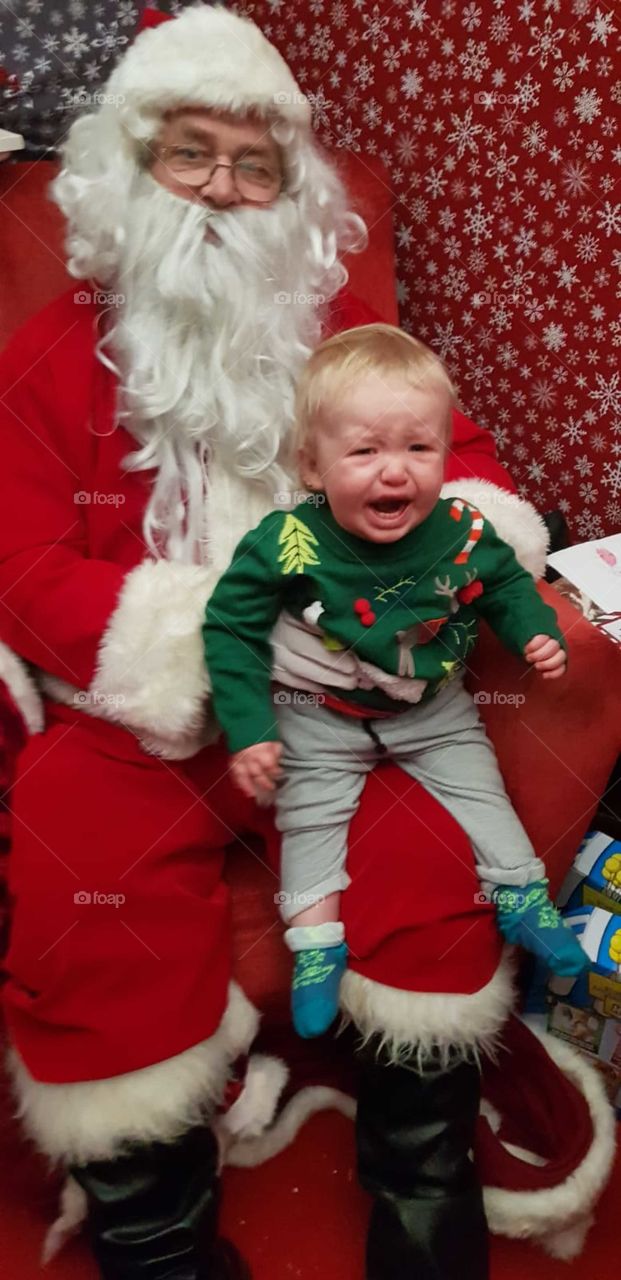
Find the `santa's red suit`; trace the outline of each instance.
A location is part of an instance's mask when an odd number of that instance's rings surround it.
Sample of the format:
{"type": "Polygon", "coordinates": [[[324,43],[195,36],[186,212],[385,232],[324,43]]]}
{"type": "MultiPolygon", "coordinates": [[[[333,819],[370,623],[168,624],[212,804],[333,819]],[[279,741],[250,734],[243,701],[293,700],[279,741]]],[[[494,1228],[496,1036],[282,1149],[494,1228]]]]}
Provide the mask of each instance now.
{"type": "MultiPolygon", "coordinates": [[[[94,302],[75,306],[73,290],[32,320],[15,338],[2,358],[4,470],[1,584],[2,637],[17,654],[40,670],[46,693],[46,732],[32,737],[20,760],[12,801],[14,830],[10,880],[16,907],[4,1003],[14,1044],[35,1078],[53,1083],[113,1076],[176,1055],[212,1034],[225,1011],[231,966],[228,895],[222,880],[223,848],[237,833],[271,830],[271,816],[251,805],[232,787],[221,744],[197,750],[206,687],[200,660],[200,624],[214,577],[212,568],[153,561],[146,555],[141,528],[150,476],[125,471],[122,464],[134,441],[115,420],[115,378],[94,354],[99,315],[94,302]]],[[[457,850],[440,904],[430,895],[438,873],[433,856],[411,857],[410,847],[421,846],[428,821],[438,842],[454,847],[454,829],[443,809],[428,802],[418,818],[418,788],[412,790],[412,833],[391,821],[390,804],[403,790],[398,771],[388,768],[362,805],[349,863],[354,887],[344,898],[353,972],[398,989],[476,994],[492,983],[493,1017],[478,994],[473,1000],[472,1042],[492,1037],[510,1008],[509,978],[499,969],[500,945],[492,911],[477,900],[474,869],[457,850]],[[376,810],[382,814],[380,859],[378,853],[376,810]],[[429,916],[429,937],[420,927],[429,916]]],[[[491,437],[457,413],[448,477],[476,475],[511,486],[494,457],[491,437]]],[[[215,497],[221,516],[221,564],[255,515],[235,502],[235,479],[221,476],[215,497]]],[[[343,292],[326,326],[333,332],[374,318],[363,303],[343,292]]]]}
{"type": "MultiPolygon", "coordinates": [[[[225,845],[246,832],[263,834],[276,881],[278,853],[271,817],[232,789],[224,751],[207,716],[209,685],[200,642],[205,603],[241,536],[265,514],[272,497],[258,484],[240,478],[215,452],[210,463],[208,496],[209,556],[203,565],[151,558],[144,542],[144,517],[154,475],[124,466],[137,442],[118,420],[116,377],[96,351],[107,322],[95,301],[76,303],[73,290],[25,325],[0,360],[3,465],[0,477],[0,637],[9,649],[0,668],[18,686],[28,680],[13,654],[31,666],[44,697],[45,729],[32,735],[19,757],[11,794],[13,920],[4,1003],[12,1046],[11,1067],[24,1126],[45,1153],[81,1170],[93,1199],[110,1162],[133,1146],[172,1144],[221,1098],[231,1063],[253,1042],[259,1016],[231,978],[230,909],[222,873],[225,845]]],[[[437,1083],[473,1070],[466,1060],[496,1046],[513,1002],[511,977],[490,907],[480,902],[471,847],[441,807],[390,765],[369,778],[350,836],[348,870],[352,882],[342,906],[350,959],[341,994],[344,1011],[393,1068],[393,1106],[409,1106],[413,1062],[429,1073],[429,1102],[420,1094],[422,1123],[439,1105],[437,1083]]],[[[526,1181],[516,1214],[508,1204],[511,1175],[506,1169],[487,1210],[494,1226],[514,1234],[534,1234],[585,1218],[611,1161],[610,1124],[589,1080],[595,1103],[576,1112],[575,1129],[587,1133],[576,1163],[591,1164],[580,1188],[568,1185],[569,1167],[561,1170],[562,1197],[544,1206],[526,1181]],[[598,1152],[587,1115],[597,1108],[598,1152]]],[[[457,412],[447,480],[492,518],[529,568],[541,572],[545,547],[540,520],[527,503],[502,501],[511,483],[495,459],[491,438],[457,412]]],[[[397,1258],[408,1207],[396,1217],[403,1137],[385,1138],[396,1117],[377,1114],[378,1068],[369,1061],[359,1117],[361,1180],[383,1200],[370,1232],[368,1276],[403,1276],[397,1258]],[[381,1217],[391,1196],[394,1222],[381,1217]]],[[[115,74],[129,110],[134,82],[153,94],[174,57],[159,28],[141,36],[115,74]],[[154,65],[154,86],[139,75],[154,65]]],[[[239,38],[239,19],[219,9],[190,10],[174,23],[181,53],[184,39],[214,57],[218,39],[239,38]]],[[[274,51],[255,29],[241,23],[251,97],[274,51]]],[[[324,329],[335,332],[376,318],[344,290],[333,302],[324,329]]],[[[217,88],[181,75],[171,99],[221,105],[226,73],[219,61],[217,88]]],[[[462,1167],[452,1201],[461,1205],[464,1249],[474,1225],[475,1192],[462,1167]]],[[[465,1073],[462,1118],[458,1082],[452,1103],[455,1131],[474,1124],[478,1090],[465,1073]]],[[[272,100],[302,99],[287,68],[272,59],[268,81],[272,100]]],[[[434,1220],[416,1258],[421,1280],[434,1272],[432,1239],[447,1231],[434,1220]]],[[[125,1275],[106,1251],[97,1253],[105,1275],[125,1275]]],[[[237,55],[229,74],[245,83],[237,55]]],[[[482,1252],[469,1275],[485,1275],[482,1252]]],[[[425,1158],[412,1147],[408,1170],[425,1158]]],[[[99,1222],[99,1241],[115,1232],[99,1222]]],[[[195,1157],[185,1144],[183,1168],[195,1157]]]]}

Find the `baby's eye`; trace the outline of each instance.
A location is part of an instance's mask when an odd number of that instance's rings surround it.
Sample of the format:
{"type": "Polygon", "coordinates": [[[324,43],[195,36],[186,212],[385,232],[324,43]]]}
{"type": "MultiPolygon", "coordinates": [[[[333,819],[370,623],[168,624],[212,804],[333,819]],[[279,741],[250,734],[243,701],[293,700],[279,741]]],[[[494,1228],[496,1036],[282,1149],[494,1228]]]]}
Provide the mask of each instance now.
{"type": "Polygon", "coordinates": [[[370,447],[362,447],[352,451],[352,456],[359,456],[368,455],[374,452],[373,448],[369,446],[370,447]]]}
{"type": "Polygon", "coordinates": [[[409,445],[409,451],[418,452],[422,452],[427,451],[428,447],[429,446],[420,443],[409,445]]]}

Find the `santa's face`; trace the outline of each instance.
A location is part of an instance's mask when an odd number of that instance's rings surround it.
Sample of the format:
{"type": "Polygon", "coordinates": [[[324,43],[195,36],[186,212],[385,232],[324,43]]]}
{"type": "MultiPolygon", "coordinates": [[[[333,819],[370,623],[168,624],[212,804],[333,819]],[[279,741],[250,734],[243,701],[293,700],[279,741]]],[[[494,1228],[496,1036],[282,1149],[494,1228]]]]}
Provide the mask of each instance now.
{"type": "Polygon", "coordinates": [[[204,527],[207,462],[215,459],[234,473],[282,490],[284,470],[289,464],[294,385],[302,364],[319,337],[320,319],[314,300],[321,275],[309,251],[312,247],[304,209],[284,188],[279,148],[263,120],[217,115],[205,110],[183,110],[166,119],[145,165],[135,169],[120,238],[115,285],[125,304],[109,337],[110,352],[121,374],[124,422],[143,447],[134,459],[158,471],[144,524],[148,547],[163,545],[172,558],[195,557],[200,543],[204,553],[210,534],[204,527]]]}
{"type": "Polygon", "coordinates": [[[271,134],[269,124],[251,115],[244,116],[198,108],[183,108],[168,114],[151,149],[153,158],[150,168],[151,176],[172,194],[214,209],[225,209],[240,205],[268,207],[276,200],[283,187],[283,170],[280,149],[271,134]]]}

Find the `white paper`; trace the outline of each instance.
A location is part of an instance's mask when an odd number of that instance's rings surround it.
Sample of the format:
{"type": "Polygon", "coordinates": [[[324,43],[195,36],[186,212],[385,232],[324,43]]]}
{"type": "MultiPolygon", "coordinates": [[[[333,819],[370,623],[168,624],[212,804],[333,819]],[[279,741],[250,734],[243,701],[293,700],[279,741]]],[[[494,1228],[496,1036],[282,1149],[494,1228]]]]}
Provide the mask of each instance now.
{"type": "MultiPolygon", "coordinates": [[[[573,546],[554,553],[548,557],[548,564],[585,594],[601,609],[610,614],[621,610],[621,533],[601,539],[573,546]]],[[[613,622],[617,635],[621,637],[621,625],[613,622]]]]}
{"type": "Polygon", "coordinates": [[[20,134],[4,130],[0,128],[0,153],[4,152],[20,150],[24,148],[25,144],[24,138],[20,134]]]}

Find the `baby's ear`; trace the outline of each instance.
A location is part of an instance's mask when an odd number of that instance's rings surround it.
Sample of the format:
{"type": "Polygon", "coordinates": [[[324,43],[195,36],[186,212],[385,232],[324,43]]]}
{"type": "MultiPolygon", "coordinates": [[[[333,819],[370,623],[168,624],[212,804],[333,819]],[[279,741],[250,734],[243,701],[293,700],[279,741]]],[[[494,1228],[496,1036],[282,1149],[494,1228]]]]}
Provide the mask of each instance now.
{"type": "Polygon", "coordinates": [[[300,448],[298,452],[298,469],[301,481],[306,488],[311,491],[322,489],[322,481],[318,470],[315,452],[312,446],[306,445],[300,448]]]}

